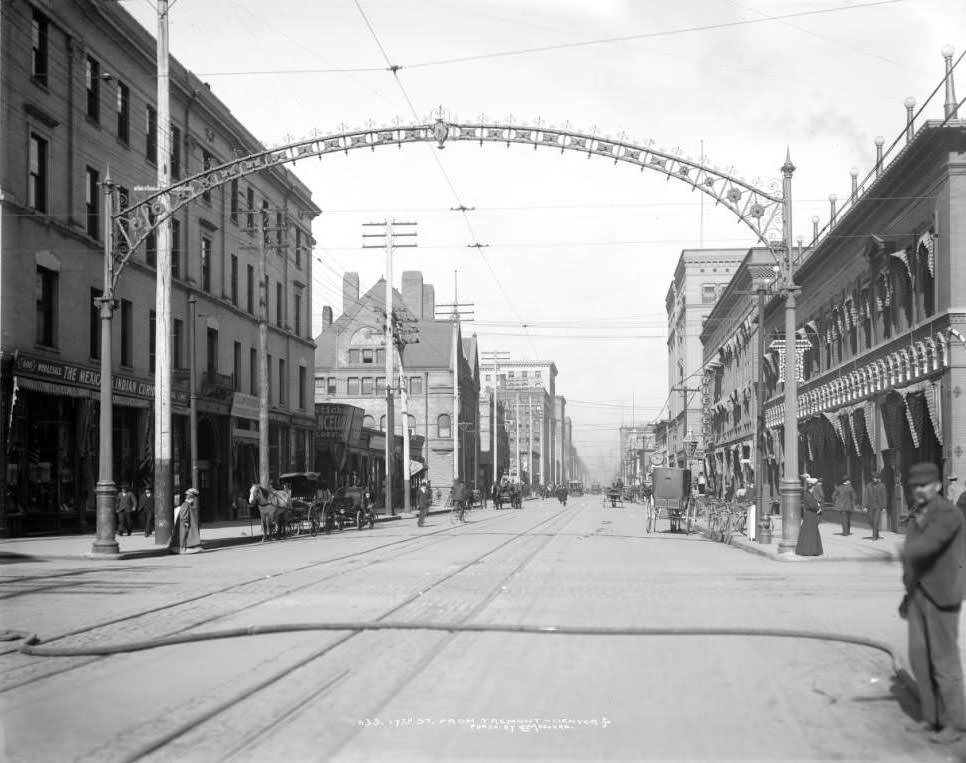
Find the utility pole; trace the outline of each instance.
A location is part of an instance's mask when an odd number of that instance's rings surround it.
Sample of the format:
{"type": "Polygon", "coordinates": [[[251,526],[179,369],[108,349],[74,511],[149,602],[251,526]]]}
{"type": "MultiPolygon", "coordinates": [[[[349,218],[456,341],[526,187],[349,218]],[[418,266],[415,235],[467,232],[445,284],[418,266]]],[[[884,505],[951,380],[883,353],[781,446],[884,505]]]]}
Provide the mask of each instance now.
{"type": "Polygon", "coordinates": [[[189,411],[191,481],[191,486],[197,489],[199,485],[199,472],[197,450],[198,445],[197,414],[197,370],[196,345],[197,313],[196,309],[197,299],[192,295],[189,299],[189,358],[190,362],[189,381],[190,386],[189,403],[190,407],[189,411]]]}
{"type": "MultiPolygon", "coordinates": [[[[689,393],[697,393],[701,392],[701,388],[691,388],[684,385],[679,387],[671,387],[672,391],[678,391],[682,393],[683,407],[682,445],[684,452],[684,464],[685,468],[690,468],[690,462],[694,454],[690,450],[690,442],[685,439],[688,434],[688,415],[689,393]]],[[[670,407],[669,409],[669,418],[670,416],[670,407]]]]}
{"type": "Polygon", "coordinates": [[[522,482],[522,477],[520,451],[520,399],[519,390],[514,390],[515,406],[515,438],[514,447],[516,459],[516,475],[518,483],[522,482]]]}
{"type": "Polygon", "coordinates": [[[268,220],[267,214],[263,209],[257,233],[259,258],[258,262],[259,284],[258,349],[259,439],[259,484],[264,488],[268,488],[270,480],[269,445],[269,379],[268,356],[269,285],[267,273],[267,252],[266,241],[268,220]]]}
{"type": "MultiPolygon", "coordinates": [[[[403,507],[406,512],[411,511],[411,501],[409,481],[410,477],[409,468],[411,452],[408,406],[408,385],[403,362],[403,352],[407,344],[419,342],[419,338],[410,338],[418,332],[414,329],[405,327],[397,315],[393,317],[396,324],[394,335],[395,349],[398,355],[400,400],[401,404],[401,414],[403,445],[404,478],[403,507]]],[[[415,321],[408,320],[409,324],[415,321]]]]}
{"type": "Polygon", "coordinates": [[[528,462],[528,479],[531,489],[533,488],[533,425],[532,402],[532,387],[528,387],[528,431],[529,435],[527,464],[528,462]]]}
{"type": "Polygon", "coordinates": [[[460,428],[459,421],[461,409],[459,382],[459,340],[461,320],[466,319],[472,321],[475,314],[473,303],[460,303],[458,296],[458,274],[454,270],[454,303],[437,305],[437,308],[450,308],[451,311],[448,316],[453,322],[452,347],[453,381],[453,418],[451,424],[453,447],[453,480],[459,479],[460,473],[460,428]]]}
{"type": "MultiPolygon", "coordinates": [[[[405,229],[410,226],[415,226],[416,222],[401,222],[391,218],[383,221],[363,224],[366,229],[381,228],[383,232],[363,233],[363,248],[383,248],[385,252],[385,309],[384,332],[386,423],[384,457],[385,461],[384,508],[387,516],[394,515],[393,500],[394,421],[394,362],[393,289],[392,285],[393,273],[393,248],[415,247],[416,243],[408,244],[395,244],[396,237],[413,238],[417,235],[415,231],[396,232],[396,226],[405,229]],[[368,244],[366,239],[379,239],[383,239],[382,244],[368,244]]],[[[404,466],[408,483],[408,461],[404,466]]]]}
{"type": "Polygon", "coordinates": [[[108,168],[102,188],[104,199],[104,287],[102,296],[97,300],[101,324],[101,365],[99,427],[99,448],[98,481],[95,488],[96,502],[96,534],[91,551],[92,555],[119,555],[119,545],[116,539],[115,511],[116,489],[113,472],[113,388],[112,321],[115,304],[114,298],[113,219],[114,189],[108,168]]]}
{"type": "MultiPolygon", "coordinates": [[[[172,251],[171,220],[167,215],[170,208],[170,195],[163,192],[158,200],[164,210],[164,217],[157,228],[156,292],[156,359],[154,413],[155,417],[154,438],[154,483],[156,522],[155,545],[169,545],[173,528],[172,461],[172,412],[171,401],[172,335],[171,298],[172,278],[171,263],[172,251]]],[[[170,185],[170,106],[169,99],[168,0],[157,0],[157,109],[156,142],[157,188],[164,190],[170,185]]]]}

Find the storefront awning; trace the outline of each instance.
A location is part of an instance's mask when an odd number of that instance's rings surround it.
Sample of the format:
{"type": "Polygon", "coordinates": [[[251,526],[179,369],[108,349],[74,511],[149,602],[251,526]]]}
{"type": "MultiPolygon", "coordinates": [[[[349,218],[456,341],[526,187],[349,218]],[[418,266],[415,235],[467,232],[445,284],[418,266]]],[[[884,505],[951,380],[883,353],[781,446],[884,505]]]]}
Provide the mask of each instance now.
{"type": "Polygon", "coordinates": [[[412,477],[417,475],[426,469],[426,465],[420,462],[416,461],[409,461],[409,476],[412,477]]]}
{"type": "Polygon", "coordinates": [[[89,399],[98,397],[96,392],[83,388],[42,381],[28,377],[16,376],[16,383],[19,388],[54,396],[64,396],[89,399]]]}

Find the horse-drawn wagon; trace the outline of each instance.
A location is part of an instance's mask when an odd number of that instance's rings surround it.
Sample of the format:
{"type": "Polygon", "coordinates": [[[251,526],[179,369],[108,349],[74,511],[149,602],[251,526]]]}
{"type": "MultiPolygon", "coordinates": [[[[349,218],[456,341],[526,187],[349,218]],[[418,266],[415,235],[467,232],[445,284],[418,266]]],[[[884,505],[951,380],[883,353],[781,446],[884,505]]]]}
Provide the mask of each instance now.
{"type": "Polygon", "coordinates": [[[690,533],[694,517],[695,506],[691,500],[690,491],[691,479],[689,470],[681,468],[663,467],[654,467],[652,472],[654,508],[659,516],[665,516],[669,519],[671,532],[683,531],[690,533]]]}

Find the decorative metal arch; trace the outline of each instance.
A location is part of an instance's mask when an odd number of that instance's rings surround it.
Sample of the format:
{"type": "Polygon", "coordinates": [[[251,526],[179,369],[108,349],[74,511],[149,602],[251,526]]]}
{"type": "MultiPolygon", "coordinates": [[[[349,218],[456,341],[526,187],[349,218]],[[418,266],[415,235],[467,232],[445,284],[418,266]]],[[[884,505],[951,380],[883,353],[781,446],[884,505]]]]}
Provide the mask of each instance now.
{"type": "Polygon", "coordinates": [[[759,241],[779,256],[783,249],[782,236],[783,199],[780,180],[769,180],[762,189],[760,181],[749,182],[727,171],[682,156],[677,152],[655,148],[652,140],[642,145],[620,138],[614,139],[593,133],[574,132],[567,128],[506,122],[456,122],[441,118],[429,123],[406,126],[374,127],[312,137],[238,158],[179,181],[164,189],[150,189],[147,196],[113,215],[115,279],[131,255],[159,224],[211,189],[270,168],[308,158],[363,149],[435,142],[440,150],[452,141],[513,144],[580,153],[654,171],[684,183],[712,198],[716,204],[725,207],[751,230],[759,241]]]}

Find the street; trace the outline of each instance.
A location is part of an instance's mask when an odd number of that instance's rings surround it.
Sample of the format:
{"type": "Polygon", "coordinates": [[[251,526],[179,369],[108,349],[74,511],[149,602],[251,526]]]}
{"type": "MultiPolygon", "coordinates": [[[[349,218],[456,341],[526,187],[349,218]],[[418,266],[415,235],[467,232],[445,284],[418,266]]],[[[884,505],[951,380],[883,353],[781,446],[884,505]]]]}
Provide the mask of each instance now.
{"type": "MultiPolygon", "coordinates": [[[[367,631],[298,632],[204,641],[104,657],[37,657],[18,654],[13,641],[2,656],[2,721],[7,759],[24,761],[403,760],[953,759],[902,729],[916,714],[915,702],[894,678],[887,655],[861,646],[791,639],[708,636],[644,637],[401,630],[367,631]]],[[[763,627],[825,631],[884,640],[904,652],[904,625],[894,612],[900,596],[899,570],[893,563],[778,564],[693,535],[645,534],[640,504],[611,509],[589,494],[562,507],[554,500],[527,501],[523,511],[473,511],[464,526],[436,514],[421,529],[411,520],[381,524],[373,531],[349,531],[179,557],[123,562],[34,561],[5,565],[1,590],[4,628],[31,632],[59,647],[92,646],[258,625],[369,620],[489,625],[763,627]]]]}

